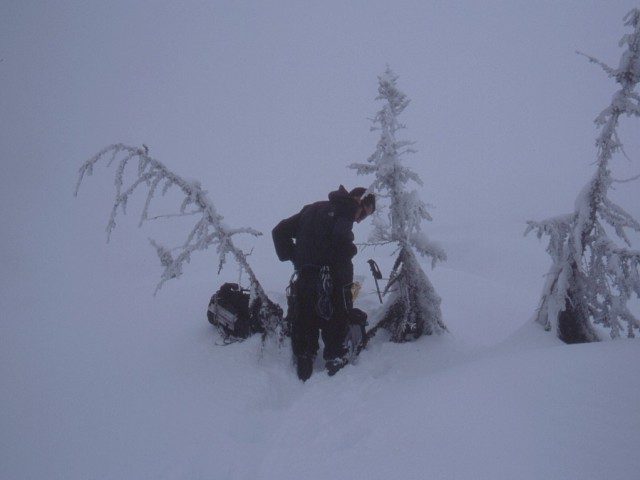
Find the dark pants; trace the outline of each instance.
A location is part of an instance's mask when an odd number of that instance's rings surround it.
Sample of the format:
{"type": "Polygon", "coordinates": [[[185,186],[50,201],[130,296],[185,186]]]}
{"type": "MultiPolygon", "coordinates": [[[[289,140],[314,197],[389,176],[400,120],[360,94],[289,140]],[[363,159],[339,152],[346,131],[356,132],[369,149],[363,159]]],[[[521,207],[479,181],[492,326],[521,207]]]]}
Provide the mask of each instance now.
{"type": "Polygon", "coordinates": [[[303,269],[299,274],[294,290],[295,298],[294,308],[295,312],[292,324],[292,349],[295,356],[305,356],[315,357],[319,348],[319,336],[321,332],[324,345],[323,358],[327,360],[342,357],[347,352],[344,343],[345,337],[348,330],[348,317],[347,313],[350,306],[350,290],[344,289],[340,286],[335,284],[331,293],[331,303],[334,311],[329,319],[325,319],[319,316],[317,311],[319,275],[319,269],[303,269]],[[347,292],[346,303],[343,291],[347,292]]]}

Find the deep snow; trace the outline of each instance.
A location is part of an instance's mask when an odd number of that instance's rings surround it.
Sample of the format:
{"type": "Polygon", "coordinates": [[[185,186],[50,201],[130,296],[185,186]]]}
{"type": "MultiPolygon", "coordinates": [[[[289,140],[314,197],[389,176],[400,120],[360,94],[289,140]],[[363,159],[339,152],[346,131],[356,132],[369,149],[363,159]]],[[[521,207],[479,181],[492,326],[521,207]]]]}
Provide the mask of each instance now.
{"type": "MultiPolygon", "coordinates": [[[[204,309],[217,281],[204,263],[190,267],[184,278],[166,285],[155,298],[152,294],[158,269],[149,246],[148,257],[136,258],[122,242],[97,247],[102,259],[96,260],[96,250],[76,253],[80,257],[61,287],[52,282],[39,303],[16,294],[5,299],[6,321],[14,323],[3,340],[2,440],[0,478],[15,479],[280,479],[413,479],[630,479],[640,470],[638,455],[640,382],[630,369],[640,361],[640,345],[636,340],[606,341],[599,344],[566,346],[527,320],[538,295],[525,283],[507,285],[498,273],[491,277],[473,272],[473,264],[467,262],[467,271],[456,269],[456,249],[452,241],[453,264],[426,270],[443,298],[443,314],[451,333],[402,345],[388,343],[380,333],[355,364],[330,379],[320,365],[306,384],[297,381],[288,350],[268,343],[264,348],[258,338],[222,347],[216,332],[207,322],[204,309]]],[[[511,263],[505,236],[475,235],[468,229],[476,251],[503,250],[503,265],[511,263]]],[[[375,313],[377,299],[367,270],[359,269],[365,280],[359,306],[375,313]]],[[[274,276],[265,281],[271,296],[281,302],[287,275],[274,276]]],[[[359,255],[363,261],[373,252],[366,250],[359,255]]]]}

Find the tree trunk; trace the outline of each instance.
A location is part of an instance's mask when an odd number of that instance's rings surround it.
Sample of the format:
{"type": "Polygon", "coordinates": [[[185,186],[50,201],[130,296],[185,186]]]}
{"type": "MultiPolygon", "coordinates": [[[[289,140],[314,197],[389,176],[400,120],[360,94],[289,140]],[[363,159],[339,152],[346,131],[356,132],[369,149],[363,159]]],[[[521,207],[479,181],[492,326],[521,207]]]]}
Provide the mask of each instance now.
{"type": "Polygon", "coordinates": [[[572,267],[573,276],[571,285],[568,291],[564,309],[558,315],[558,337],[564,342],[568,344],[586,343],[597,342],[599,338],[589,319],[588,305],[585,304],[584,296],[578,293],[579,289],[577,278],[577,267],[574,263],[572,267]]]}

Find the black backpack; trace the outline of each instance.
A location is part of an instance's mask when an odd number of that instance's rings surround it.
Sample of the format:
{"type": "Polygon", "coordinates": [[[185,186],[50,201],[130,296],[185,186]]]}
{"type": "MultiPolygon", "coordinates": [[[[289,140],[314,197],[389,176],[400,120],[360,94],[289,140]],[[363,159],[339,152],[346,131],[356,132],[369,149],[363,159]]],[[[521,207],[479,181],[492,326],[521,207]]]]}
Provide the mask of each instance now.
{"type": "Polygon", "coordinates": [[[207,316],[209,323],[215,326],[223,337],[226,342],[231,342],[247,338],[254,333],[263,332],[264,329],[257,319],[257,315],[251,315],[249,307],[250,296],[248,290],[240,288],[238,284],[234,283],[225,283],[220,288],[211,298],[207,312],[207,316]]]}

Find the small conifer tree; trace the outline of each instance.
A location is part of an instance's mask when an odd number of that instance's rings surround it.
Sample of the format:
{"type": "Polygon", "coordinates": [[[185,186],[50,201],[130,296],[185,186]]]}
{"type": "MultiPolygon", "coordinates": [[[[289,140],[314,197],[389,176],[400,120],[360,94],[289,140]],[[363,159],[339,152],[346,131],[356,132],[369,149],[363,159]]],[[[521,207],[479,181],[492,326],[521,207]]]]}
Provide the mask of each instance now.
{"type": "Polygon", "coordinates": [[[369,190],[375,191],[378,198],[388,200],[388,218],[384,219],[380,213],[384,208],[378,208],[370,241],[377,245],[392,243],[397,245],[397,256],[384,294],[387,298],[379,325],[390,332],[392,341],[399,342],[446,331],[440,310],[441,299],[419,263],[416,253],[431,258],[432,263],[446,259],[444,251],[437,245],[429,240],[420,227],[422,220],[432,220],[425,203],[421,201],[416,191],[408,191],[407,184],[410,180],[422,187],[422,182],[418,175],[402,164],[402,157],[408,153],[416,153],[411,147],[412,142],[400,140],[396,137],[398,131],[406,127],[397,119],[411,101],[396,87],[397,77],[388,67],[379,78],[377,99],[383,102],[382,108],[375,116],[372,130],[379,131],[380,135],[376,150],[369,158],[367,163],[349,165],[360,174],[373,174],[375,178],[369,190]]]}
{"type": "Polygon", "coordinates": [[[600,131],[596,141],[597,151],[596,172],[577,197],[573,213],[538,222],[530,221],[525,234],[534,229],[538,236],[548,235],[550,239],[547,250],[553,260],[535,318],[545,329],[554,331],[565,343],[582,343],[600,340],[595,326],[609,328],[611,338],[618,338],[625,330],[628,337],[633,337],[640,328],[640,322],[628,305],[633,296],[640,298],[640,251],[632,249],[628,231],[640,232],[640,223],[627,212],[608,197],[609,188],[617,181],[611,176],[610,162],[614,155],[623,153],[623,146],[616,129],[621,116],[640,116],[640,96],[635,89],[640,79],[640,10],[634,9],[625,16],[625,24],[633,28],[633,32],[624,36],[619,44],[628,46],[623,54],[618,68],[612,68],[589,56],[592,62],[599,64],[610,77],[615,79],[621,88],[614,94],[611,104],[594,120],[600,131]],[[621,246],[614,242],[616,238],[623,241],[626,246],[621,246]]]}

